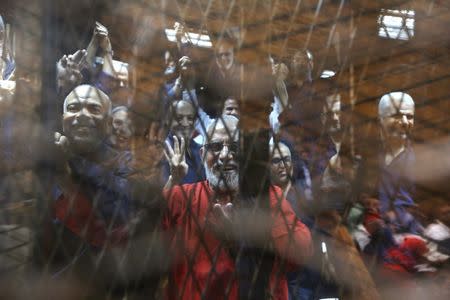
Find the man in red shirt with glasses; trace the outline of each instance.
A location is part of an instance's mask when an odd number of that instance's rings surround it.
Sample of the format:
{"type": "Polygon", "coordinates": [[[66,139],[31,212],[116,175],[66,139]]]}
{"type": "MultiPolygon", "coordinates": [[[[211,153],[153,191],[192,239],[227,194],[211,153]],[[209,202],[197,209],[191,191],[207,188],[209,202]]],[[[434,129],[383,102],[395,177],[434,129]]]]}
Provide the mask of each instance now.
{"type": "Polygon", "coordinates": [[[312,253],[310,233],[306,226],[299,221],[278,187],[271,186],[268,195],[269,205],[266,213],[241,196],[239,190],[239,140],[238,119],[232,116],[224,116],[212,123],[207,129],[208,138],[201,149],[207,181],[190,184],[178,185],[188,168],[184,160],[185,141],[175,138],[174,147],[167,146],[166,156],[171,167],[171,174],[164,191],[168,206],[162,226],[167,230],[171,237],[174,261],[172,263],[167,292],[168,299],[257,299],[262,289],[264,296],[273,299],[288,299],[288,291],[284,272],[289,265],[302,263],[312,253]],[[243,245],[248,245],[261,251],[268,251],[273,258],[273,263],[267,268],[255,267],[250,273],[243,252],[243,245]],[[258,270],[267,273],[268,285],[254,284],[251,280],[258,270]],[[269,240],[268,249],[263,249],[265,240],[269,240]]]}

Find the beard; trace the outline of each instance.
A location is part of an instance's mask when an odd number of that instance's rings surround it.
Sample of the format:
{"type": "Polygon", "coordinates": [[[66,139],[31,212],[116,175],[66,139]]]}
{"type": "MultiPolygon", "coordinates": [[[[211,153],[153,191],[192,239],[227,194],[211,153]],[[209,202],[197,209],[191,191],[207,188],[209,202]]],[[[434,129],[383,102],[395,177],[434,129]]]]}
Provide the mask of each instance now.
{"type": "Polygon", "coordinates": [[[211,168],[209,168],[205,161],[204,165],[205,173],[210,186],[215,190],[221,192],[237,192],[239,188],[239,173],[237,169],[232,171],[221,171],[221,168],[218,166],[214,166],[211,168]]]}

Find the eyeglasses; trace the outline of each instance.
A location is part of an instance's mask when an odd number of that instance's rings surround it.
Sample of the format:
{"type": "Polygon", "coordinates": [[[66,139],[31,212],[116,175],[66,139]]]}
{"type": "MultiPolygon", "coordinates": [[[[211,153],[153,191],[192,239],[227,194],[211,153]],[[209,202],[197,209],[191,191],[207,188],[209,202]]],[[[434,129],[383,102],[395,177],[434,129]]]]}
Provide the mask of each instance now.
{"type": "Polygon", "coordinates": [[[282,162],[284,163],[282,164],[287,164],[292,162],[291,157],[287,156],[280,158],[273,158],[271,161],[272,164],[277,165],[281,163],[282,162]]]}
{"type": "Polygon", "coordinates": [[[229,144],[225,144],[224,142],[213,142],[211,143],[205,144],[205,148],[209,151],[217,153],[218,152],[222,151],[223,147],[226,145],[229,151],[235,153],[237,153],[239,149],[239,145],[237,142],[233,142],[229,144]]]}

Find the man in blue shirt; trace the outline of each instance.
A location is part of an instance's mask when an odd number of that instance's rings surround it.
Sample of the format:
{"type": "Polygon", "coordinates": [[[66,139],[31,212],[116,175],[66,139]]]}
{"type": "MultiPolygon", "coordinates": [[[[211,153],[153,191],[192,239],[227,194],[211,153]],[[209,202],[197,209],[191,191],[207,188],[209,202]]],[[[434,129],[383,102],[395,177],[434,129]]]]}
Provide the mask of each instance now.
{"type": "MultiPolygon", "coordinates": [[[[189,168],[187,173],[180,184],[193,183],[205,180],[205,175],[202,160],[200,154],[201,145],[197,144],[193,139],[196,117],[196,113],[194,105],[190,102],[185,100],[178,100],[171,103],[169,109],[169,121],[168,119],[169,133],[165,142],[173,148],[174,146],[174,136],[176,136],[179,141],[183,140],[183,145],[186,141],[186,146],[184,150],[186,155],[186,162],[189,168]]],[[[167,181],[171,173],[170,167],[168,161],[163,161],[163,182],[167,181]]]]}
{"type": "Polygon", "coordinates": [[[133,90],[130,86],[130,69],[128,64],[113,59],[113,52],[107,28],[100,23],[96,22],[92,37],[87,49],[77,50],[74,54],[64,55],[57,63],[57,85],[59,94],[65,96],[76,86],[82,84],[89,84],[94,86],[106,93],[112,102],[116,105],[120,105],[131,106],[133,95],[133,90]]]}
{"type": "Polygon", "coordinates": [[[412,168],[415,161],[415,156],[411,144],[410,138],[414,123],[415,104],[411,96],[403,92],[391,92],[381,97],[378,107],[378,114],[384,149],[380,155],[380,173],[378,190],[379,198],[381,205],[381,213],[391,218],[398,232],[420,233],[423,228],[408,210],[415,205],[413,198],[415,188],[411,177],[412,173],[412,168]]]}
{"type": "Polygon", "coordinates": [[[111,102],[106,94],[91,85],[82,85],[75,88],[65,99],[63,109],[63,134],[55,132],[56,157],[59,161],[55,178],[56,184],[53,189],[53,210],[54,224],[61,224],[73,234],[92,246],[101,247],[111,238],[115,239],[114,233],[109,236],[108,230],[119,233],[117,242],[126,236],[122,234],[130,216],[130,188],[127,177],[128,171],[125,161],[121,161],[117,152],[107,144],[111,112],[111,102]]]}

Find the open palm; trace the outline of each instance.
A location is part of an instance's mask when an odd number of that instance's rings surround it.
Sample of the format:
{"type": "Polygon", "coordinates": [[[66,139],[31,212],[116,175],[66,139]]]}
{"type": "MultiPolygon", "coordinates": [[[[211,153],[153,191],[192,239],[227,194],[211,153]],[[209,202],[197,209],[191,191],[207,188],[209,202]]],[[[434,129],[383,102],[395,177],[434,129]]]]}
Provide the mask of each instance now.
{"type": "Polygon", "coordinates": [[[188,171],[188,166],[186,162],[185,155],[185,141],[182,136],[179,141],[178,137],[174,136],[173,135],[174,144],[173,148],[167,140],[166,143],[166,149],[164,150],[164,154],[168,162],[170,167],[170,171],[173,181],[177,183],[181,182],[186,175],[188,171]]]}

